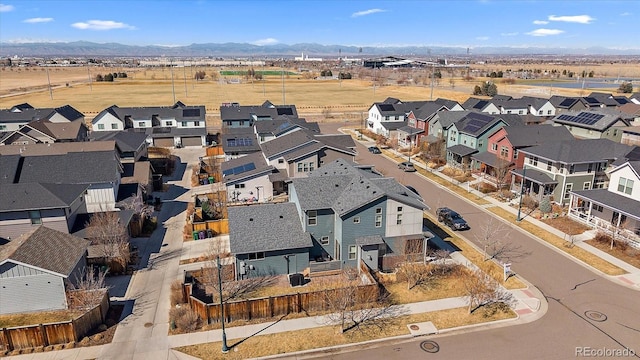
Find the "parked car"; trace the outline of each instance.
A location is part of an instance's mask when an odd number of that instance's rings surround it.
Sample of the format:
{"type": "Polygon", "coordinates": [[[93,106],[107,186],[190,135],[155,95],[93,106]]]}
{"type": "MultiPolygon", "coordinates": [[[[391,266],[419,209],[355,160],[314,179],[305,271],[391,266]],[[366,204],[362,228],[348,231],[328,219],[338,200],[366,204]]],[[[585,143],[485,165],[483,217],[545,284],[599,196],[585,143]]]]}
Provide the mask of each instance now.
{"type": "Polygon", "coordinates": [[[378,147],[374,146],[372,146],[368,148],[369,152],[370,152],[374,154],[380,154],[381,152],[381,151],[378,147]]]}
{"type": "Polygon", "coordinates": [[[405,185],[405,187],[417,195],[420,196],[420,195],[417,190],[413,187],[409,185],[405,185]]]}
{"type": "Polygon", "coordinates": [[[470,228],[467,222],[456,212],[446,207],[442,207],[435,210],[438,217],[438,221],[450,227],[453,231],[462,230],[467,230],[470,228]]]}
{"type": "Polygon", "coordinates": [[[406,172],[412,172],[416,171],[415,167],[414,167],[413,163],[409,162],[402,162],[398,164],[398,166],[399,168],[406,172]]]}

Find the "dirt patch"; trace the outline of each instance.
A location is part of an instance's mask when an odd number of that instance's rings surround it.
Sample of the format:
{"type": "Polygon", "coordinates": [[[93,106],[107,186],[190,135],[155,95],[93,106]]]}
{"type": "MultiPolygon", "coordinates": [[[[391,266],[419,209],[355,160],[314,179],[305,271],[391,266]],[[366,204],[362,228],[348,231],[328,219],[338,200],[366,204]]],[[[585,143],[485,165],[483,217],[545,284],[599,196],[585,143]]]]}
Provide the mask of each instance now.
{"type": "Polygon", "coordinates": [[[576,235],[581,234],[586,231],[590,230],[591,228],[585,225],[573,220],[566,216],[560,216],[555,218],[541,219],[540,221],[553,227],[569,235],[576,235]]]}

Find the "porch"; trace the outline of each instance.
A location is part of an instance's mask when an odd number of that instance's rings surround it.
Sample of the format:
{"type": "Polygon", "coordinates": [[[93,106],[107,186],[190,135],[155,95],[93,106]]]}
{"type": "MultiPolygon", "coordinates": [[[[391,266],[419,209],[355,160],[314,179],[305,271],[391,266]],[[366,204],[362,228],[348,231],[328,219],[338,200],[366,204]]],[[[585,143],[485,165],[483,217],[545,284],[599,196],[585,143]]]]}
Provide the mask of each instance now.
{"type": "Polygon", "coordinates": [[[515,169],[511,171],[511,191],[517,194],[521,194],[531,196],[535,198],[539,202],[546,196],[552,196],[555,189],[558,183],[543,172],[531,169],[515,169]]]}
{"type": "Polygon", "coordinates": [[[471,155],[479,152],[475,149],[471,148],[464,145],[455,145],[447,148],[447,164],[453,167],[465,170],[471,169],[471,155]]]}

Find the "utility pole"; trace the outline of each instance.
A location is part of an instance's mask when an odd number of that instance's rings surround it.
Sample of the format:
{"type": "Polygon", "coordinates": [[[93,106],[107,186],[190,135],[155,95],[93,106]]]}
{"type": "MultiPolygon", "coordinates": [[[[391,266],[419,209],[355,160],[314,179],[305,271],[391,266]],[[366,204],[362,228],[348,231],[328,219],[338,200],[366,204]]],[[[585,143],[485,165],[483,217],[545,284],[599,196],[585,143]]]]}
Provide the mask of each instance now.
{"type": "Polygon", "coordinates": [[[283,105],[287,104],[286,103],[285,91],[284,68],[284,57],[282,60],[281,72],[282,82],[282,89],[283,105]]]}
{"type": "Polygon", "coordinates": [[[225,329],[225,324],[224,305],[222,295],[222,277],[221,270],[222,268],[219,255],[217,255],[217,262],[218,278],[219,292],[220,302],[221,314],[222,336],[222,350],[221,348],[222,353],[228,353],[229,350],[227,345],[227,341],[225,329]]]}
{"type": "Polygon", "coordinates": [[[50,96],[50,99],[53,100],[52,89],[50,80],[48,64],[46,64],[46,71],[48,83],[48,87],[50,96]]]}
{"type": "Polygon", "coordinates": [[[88,60],[87,63],[87,67],[88,77],[90,86],[90,90],[92,93],[92,79],[91,75],[88,60]]]}
{"type": "Polygon", "coordinates": [[[188,97],[187,91],[187,87],[186,70],[186,64],[184,60],[183,61],[183,72],[184,84],[185,94],[185,98],[188,97]]]}
{"type": "Polygon", "coordinates": [[[517,217],[515,221],[520,222],[522,220],[521,215],[521,211],[524,194],[524,188],[526,173],[526,166],[523,165],[523,170],[521,186],[520,197],[520,198],[517,217]]]}
{"type": "Polygon", "coordinates": [[[172,86],[173,102],[175,105],[176,100],[175,91],[174,77],[173,70],[172,60],[171,58],[170,63],[171,78],[172,86]]]}

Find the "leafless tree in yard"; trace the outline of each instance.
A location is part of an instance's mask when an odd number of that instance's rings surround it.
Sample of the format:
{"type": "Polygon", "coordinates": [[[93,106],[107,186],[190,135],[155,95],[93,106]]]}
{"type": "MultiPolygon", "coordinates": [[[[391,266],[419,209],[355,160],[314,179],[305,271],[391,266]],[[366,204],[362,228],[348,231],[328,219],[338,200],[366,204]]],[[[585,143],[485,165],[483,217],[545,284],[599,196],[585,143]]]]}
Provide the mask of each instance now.
{"type": "Polygon", "coordinates": [[[69,302],[69,308],[74,309],[89,309],[98,304],[104,295],[104,291],[107,291],[107,287],[105,281],[106,272],[100,271],[95,271],[93,267],[89,266],[81,270],[74,282],[68,282],[67,285],[68,289],[67,294],[67,298],[69,302]]]}
{"type": "Polygon", "coordinates": [[[505,179],[509,172],[511,163],[509,161],[499,158],[495,167],[493,167],[493,175],[496,179],[496,186],[498,190],[502,189],[506,184],[505,179]]]}
{"type": "Polygon", "coordinates": [[[377,287],[369,287],[365,290],[358,289],[361,282],[356,270],[350,270],[342,273],[340,279],[336,279],[323,294],[325,308],[331,312],[327,317],[329,325],[339,325],[342,334],[351,330],[364,331],[371,329],[382,329],[396,317],[401,315],[402,310],[399,307],[392,307],[387,295],[381,294],[377,287]]]}
{"type": "Polygon", "coordinates": [[[519,258],[529,254],[519,245],[514,244],[510,239],[510,229],[502,222],[490,217],[490,220],[481,225],[479,234],[475,235],[476,238],[481,244],[485,253],[485,261],[495,259],[503,262],[519,258]]]}
{"type": "Polygon", "coordinates": [[[512,305],[515,300],[514,299],[512,294],[504,289],[489,275],[479,269],[476,269],[462,277],[463,284],[468,303],[468,313],[470,314],[481,307],[492,304],[501,303],[508,305],[512,305]]]}
{"type": "Polygon", "coordinates": [[[121,223],[120,219],[117,212],[102,212],[94,213],[87,225],[87,237],[91,244],[99,247],[102,255],[109,262],[116,262],[124,271],[130,259],[129,244],[129,236],[125,224],[121,223]]]}

